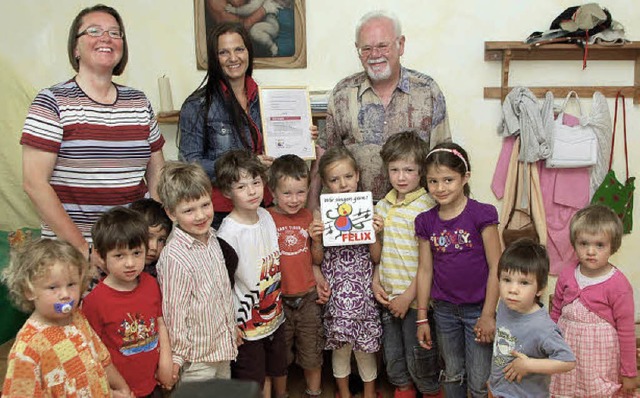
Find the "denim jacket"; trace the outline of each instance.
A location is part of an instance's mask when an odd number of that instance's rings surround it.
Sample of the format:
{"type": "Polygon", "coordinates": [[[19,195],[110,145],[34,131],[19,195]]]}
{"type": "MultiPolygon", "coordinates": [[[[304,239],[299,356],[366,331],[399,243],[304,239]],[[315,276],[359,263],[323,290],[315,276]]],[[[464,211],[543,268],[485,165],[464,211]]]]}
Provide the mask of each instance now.
{"type": "MultiPolygon", "coordinates": [[[[207,115],[206,128],[203,122],[201,109],[204,101],[204,97],[191,95],[185,102],[181,108],[179,126],[180,130],[179,159],[188,162],[196,162],[202,165],[212,181],[215,181],[215,161],[229,150],[245,148],[235,131],[232,121],[231,116],[224,107],[224,102],[222,98],[213,98],[207,115]]],[[[257,91],[257,85],[251,77],[247,77],[247,89],[249,100],[248,108],[250,117],[256,125],[261,135],[261,122],[259,102],[257,91]]],[[[251,142],[250,130],[246,128],[244,132],[247,142],[251,142]]]]}

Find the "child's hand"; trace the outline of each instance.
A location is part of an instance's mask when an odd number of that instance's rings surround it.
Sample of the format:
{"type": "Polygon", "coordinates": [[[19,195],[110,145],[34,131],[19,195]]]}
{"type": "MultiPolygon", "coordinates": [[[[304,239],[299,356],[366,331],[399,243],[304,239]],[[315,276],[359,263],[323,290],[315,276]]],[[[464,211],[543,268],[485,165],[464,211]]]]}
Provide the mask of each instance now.
{"type": "Polygon", "coordinates": [[[236,334],[236,338],[235,342],[237,347],[240,347],[244,342],[244,333],[237,325],[235,328],[236,334]]]}
{"type": "Polygon", "coordinates": [[[323,280],[318,282],[316,285],[316,289],[318,297],[316,301],[317,304],[319,304],[323,305],[327,303],[329,299],[331,294],[331,290],[327,281],[323,279],[323,280]]]}
{"type": "Polygon", "coordinates": [[[397,296],[391,300],[388,307],[393,316],[401,319],[405,319],[404,318],[408,310],[412,300],[410,299],[403,293],[403,294],[397,296]]]}
{"type": "Polygon", "coordinates": [[[119,389],[115,390],[113,389],[111,390],[113,398],[136,398],[134,393],[127,387],[126,387],[119,389]]]}
{"type": "Polygon", "coordinates": [[[523,377],[529,374],[529,362],[530,360],[528,356],[514,350],[510,352],[512,356],[516,357],[513,361],[508,364],[503,371],[506,379],[510,382],[516,380],[519,384],[523,377]]]}
{"type": "Polygon", "coordinates": [[[417,336],[420,346],[428,350],[432,349],[432,343],[430,327],[428,323],[425,323],[417,326],[417,336]]]}
{"type": "Polygon", "coordinates": [[[636,378],[624,377],[623,375],[621,378],[622,386],[622,390],[625,392],[629,393],[633,393],[638,386],[638,383],[636,383],[636,378]]]}
{"type": "Polygon", "coordinates": [[[372,284],[372,289],[374,296],[375,299],[382,305],[386,308],[388,308],[389,304],[390,304],[388,295],[387,293],[381,285],[375,281],[373,281],[372,284]]]}
{"type": "Polygon", "coordinates": [[[322,238],[324,227],[324,225],[321,220],[317,219],[314,219],[311,223],[308,230],[310,236],[313,241],[317,241],[322,242],[322,238]]]}
{"type": "Polygon", "coordinates": [[[474,330],[476,337],[475,341],[479,343],[490,343],[493,341],[495,334],[495,317],[489,316],[481,315],[476,324],[474,330]]]}
{"type": "Polygon", "coordinates": [[[177,383],[179,379],[181,366],[175,363],[173,363],[172,368],[171,379],[172,377],[172,386],[176,384],[177,383]]]}
{"type": "Polygon", "coordinates": [[[159,363],[155,376],[158,383],[163,388],[167,390],[171,390],[177,380],[173,379],[173,363],[163,363],[162,360],[159,363]]]}
{"type": "Polygon", "coordinates": [[[374,214],[373,217],[373,226],[374,230],[377,234],[383,231],[384,227],[384,219],[378,214],[374,214]]]}

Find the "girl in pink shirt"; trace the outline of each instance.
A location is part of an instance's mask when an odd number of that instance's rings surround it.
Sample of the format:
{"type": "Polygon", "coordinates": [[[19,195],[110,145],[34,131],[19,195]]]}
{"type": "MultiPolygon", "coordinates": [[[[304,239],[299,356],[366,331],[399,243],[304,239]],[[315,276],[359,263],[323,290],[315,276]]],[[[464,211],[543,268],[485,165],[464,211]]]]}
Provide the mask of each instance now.
{"type": "Polygon", "coordinates": [[[618,397],[639,396],[633,392],[636,387],[635,378],[637,374],[634,326],[634,311],[632,287],[622,272],[609,262],[609,257],[620,248],[623,228],[621,221],[610,208],[600,205],[593,205],[576,212],[570,224],[570,239],[579,260],[577,267],[566,267],[559,276],[552,304],[552,319],[557,322],[576,358],[576,368],[570,372],[553,375],[550,388],[551,396],[586,397],[618,397]]]}

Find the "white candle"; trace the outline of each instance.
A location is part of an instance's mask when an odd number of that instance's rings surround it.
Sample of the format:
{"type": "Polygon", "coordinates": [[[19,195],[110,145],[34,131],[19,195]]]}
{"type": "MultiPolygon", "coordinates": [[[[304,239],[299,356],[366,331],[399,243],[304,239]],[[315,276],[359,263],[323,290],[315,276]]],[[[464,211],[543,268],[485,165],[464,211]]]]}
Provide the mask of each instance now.
{"type": "Polygon", "coordinates": [[[160,94],[160,106],[161,112],[168,112],[174,110],[173,106],[170,82],[169,78],[164,75],[158,79],[159,90],[160,94]]]}

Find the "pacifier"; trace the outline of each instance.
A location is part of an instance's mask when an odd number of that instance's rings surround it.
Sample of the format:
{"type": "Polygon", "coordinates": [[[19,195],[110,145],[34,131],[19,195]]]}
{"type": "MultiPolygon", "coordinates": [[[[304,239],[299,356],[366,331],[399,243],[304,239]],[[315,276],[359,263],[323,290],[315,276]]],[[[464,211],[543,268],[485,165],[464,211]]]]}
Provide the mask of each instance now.
{"type": "Polygon", "coordinates": [[[75,300],[71,300],[71,301],[64,303],[54,303],[54,309],[56,313],[66,314],[70,312],[73,308],[73,306],[75,302],[75,300]]]}

